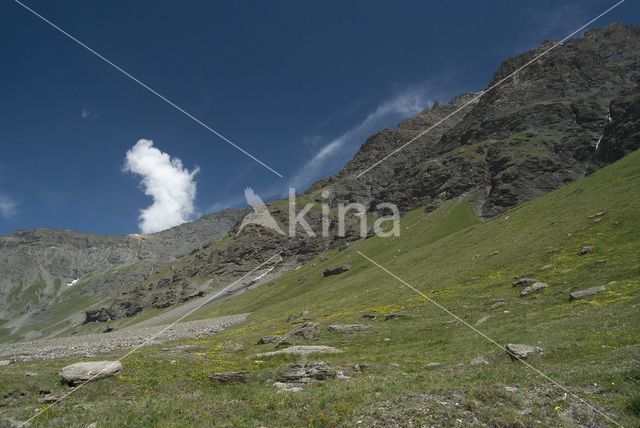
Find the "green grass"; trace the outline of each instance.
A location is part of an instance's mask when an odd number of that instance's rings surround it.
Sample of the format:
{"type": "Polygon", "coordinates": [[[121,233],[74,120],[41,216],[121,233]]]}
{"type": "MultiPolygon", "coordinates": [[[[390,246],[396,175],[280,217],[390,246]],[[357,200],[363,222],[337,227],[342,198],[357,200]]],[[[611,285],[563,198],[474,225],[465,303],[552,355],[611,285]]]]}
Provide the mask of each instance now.
{"type": "MultiPolygon", "coordinates": [[[[268,284],[224,302],[202,308],[192,320],[251,311],[248,321],[209,338],[176,342],[196,344],[198,352],[174,354],[158,351],[167,344],[141,349],[124,361],[124,377],[90,383],[34,421],[34,426],[82,426],[98,420],[98,426],[262,426],[340,426],[401,425],[463,426],[481,422],[490,426],[568,426],[612,424],[521,363],[461,323],[448,323],[453,317],[367,261],[358,252],[362,252],[470,324],[489,314],[493,317],[477,328],[499,343],[523,343],[542,347],[545,351],[528,362],[624,426],[640,426],[639,402],[640,378],[639,355],[640,256],[640,151],[586,178],[485,222],[476,218],[468,202],[454,201],[429,214],[420,208],[402,217],[400,238],[372,238],[356,242],[341,251],[334,249],[268,284]],[[324,360],[351,374],[351,379],[311,383],[300,393],[276,394],[271,385],[282,367],[298,358],[278,356],[257,361],[246,357],[272,348],[255,344],[263,335],[284,333],[296,326],[285,319],[306,309],[322,327],[322,333],[308,343],[335,346],[345,351],[340,354],[310,356],[311,360],[324,360]],[[218,386],[207,379],[206,374],[225,370],[249,370],[250,382],[239,386],[218,386]],[[513,277],[528,274],[550,284],[546,290],[524,297],[511,285],[513,277]],[[329,324],[367,322],[376,328],[351,336],[326,331],[329,324]],[[569,292],[607,283],[606,291],[585,300],[569,302],[569,292]],[[323,278],[324,269],[346,263],[354,267],[344,274],[323,278]],[[244,351],[228,352],[218,346],[227,339],[245,345],[244,351]],[[470,360],[483,355],[491,364],[470,367],[470,360]],[[578,250],[587,244],[596,247],[593,254],[581,257],[578,250]],[[389,312],[405,314],[400,320],[383,321],[389,312]],[[490,301],[503,298],[505,306],[490,310],[490,301]],[[363,313],[380,315],[375,321],[363,320],[363,313]],[[355,364],[368,365],[360,374],[352,371],[355,364]],[[598,222],[588,216],[606,210],[598,222]],[[518,386],[517,392],[507,392],[504,386],[518,386]],[[442,363],[438,367],[425,367],[432,362],[442,363]],[[554,269],[539,270],[550,263],[554,269]]],[[[5,399],[3,412],[23,421],[33,412],[39,386],[64,391],[56,375],[60,367],[79,359],[65,359],[0,367],[0,391],[24,390],[25,397],[5,399]],[[25,371],[41,372],[41,377],[24,379],[25,371]]],[[[124,350],[94,358],[117,358],[124,350]]]]}

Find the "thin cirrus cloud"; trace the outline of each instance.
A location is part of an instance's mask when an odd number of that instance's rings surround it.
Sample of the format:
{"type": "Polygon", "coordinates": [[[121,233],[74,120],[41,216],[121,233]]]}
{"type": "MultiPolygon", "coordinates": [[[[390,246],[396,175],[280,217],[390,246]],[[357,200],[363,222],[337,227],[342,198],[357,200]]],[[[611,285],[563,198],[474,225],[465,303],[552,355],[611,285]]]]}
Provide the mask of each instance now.
{"type": "Polygon", "coordinates": [[[145,194],[152,197],[153,201],[152,205],[140,211],[139,222],[139,228],[142,233],[153,233],[173,227],[191,220],[195,211],[194,202],[196,194],[196,184],[195,177],[199,171],[197,167],[190,171],[184,167],[181,160],[157,149],[151,140],[140,139],[126,154],[124,170],[141,176],[141,185],[145,194]]]}
{"type": "Polygon", "coordinates": [[[432,99],[429,95],[430,85],[424,85],[411,87],[396,93],[391,97],[380,104],[374,109],[361,121],[341,135],[327,143],[310,158],[296,173],[290,181],[289,185],[301,190],[329,173],[334,172],[336,164],[342,165],[352,157],[356,149],[369,135],[380,130],[382,124],[393,119],[399,120],[416,115],[432,104],[432,99]]]}
{"type": "Polygon", "coordinates": [[[17,211],[17,203],[12,199],[8,196],[0,194],[0,216],[7,220],[14,216],[17,211]]]}

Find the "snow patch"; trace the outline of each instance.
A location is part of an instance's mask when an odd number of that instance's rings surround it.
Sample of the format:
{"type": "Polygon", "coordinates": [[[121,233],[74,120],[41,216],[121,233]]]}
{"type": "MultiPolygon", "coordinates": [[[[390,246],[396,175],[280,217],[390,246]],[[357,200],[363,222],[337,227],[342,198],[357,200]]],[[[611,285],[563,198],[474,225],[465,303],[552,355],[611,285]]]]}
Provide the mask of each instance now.
{"type": "Polygon", "coordinates": [[[595,147],[595,151],[597,151],[601,142],[603,136],[600,136],[597,143],[595,147]]]}
{"type": "Polygon", "coordinates": [[[80,278],[76,279],[66,284],[67,287],[70,287],[78,283],[79,279],[80,278]]]}

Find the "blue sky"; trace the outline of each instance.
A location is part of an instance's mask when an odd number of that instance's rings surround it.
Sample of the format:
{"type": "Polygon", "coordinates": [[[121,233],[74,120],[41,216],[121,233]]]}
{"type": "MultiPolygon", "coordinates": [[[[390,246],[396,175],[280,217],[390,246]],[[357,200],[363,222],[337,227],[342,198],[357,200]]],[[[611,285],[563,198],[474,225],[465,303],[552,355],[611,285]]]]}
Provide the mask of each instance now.
{"type": "MultiPolygon", "coordinates": [[[[22,228],[51,227],[112,234],[154,230],[229,206],[244,207],[244,187],[251,187],[266,200],[285,195],[290,184],[302,191],[316,180],[338,171],[355,153],[368,135],[416,114],[435,100],[447,101],[456,94],[484,89],[502,60],[532,48],[545,39],[561,39],[616,2],[598,1],[475,2],[471,1],[235,2],[97,2],[75,1],[58,2],[27,0],[23,2],[282,174],[281,179],[11,1],[1,2],[0,16],[0,235],[22,228]]],[[[611,22],[638,23],[640,7],[629,0],[591,27],[601,27],[611,22]]]]}

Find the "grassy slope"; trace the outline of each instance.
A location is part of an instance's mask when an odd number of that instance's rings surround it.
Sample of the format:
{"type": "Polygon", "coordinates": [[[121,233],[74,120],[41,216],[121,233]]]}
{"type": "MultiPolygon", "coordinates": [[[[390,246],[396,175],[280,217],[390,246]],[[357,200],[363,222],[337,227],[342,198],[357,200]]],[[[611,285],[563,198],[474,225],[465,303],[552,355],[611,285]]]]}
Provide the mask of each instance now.
{"type": "MultiPolygon", "coordinates": [[[[204,307],[194,318],[252,311],[248,322],[205,340],[182,342],[198,344],[202,354],[159,352],[160,346],[142,349],[124,361],[124,377],[91,383],[43,415],[35,422],[50,426],[80,425],[98,421],[98,426],[200,425],[241,426],[316,426],[342,424],[432,424],[443,426],[483,422],[493,426],[523,426],[532,425],[571,426],[593,421],[611,424],[520,363],[511,361],[505,352],[463,325],[446,323],[453,318],[364,259],[355,251],[361,251],[437,301],[472,324],[490,313],[493,317],[477,328],[500,343],[524,343],[544,347],[544,354],[531,359],[530,363],[627,427],[640,425],[639,321],[640,156],[638,152],[584,179],[481,224],[466,202],[452,203],[429,215],[417,209],[402,219],[402,237],[361,241],[342,251],[334,250],[267,285],[220,304],[204,307]],[[277,395],[271,385],[277,372],[296,357],[277,357],[258,362],[245,357],[271,348],[255,344],[262,335],[284,333],[295,326],[284,319],[305,309],[311,310],[309,317],[322,324],[323,332],[309,343],[332,345],[345,350],[342,354],[314,356],[310,359],[329,361],[346,371],[355,364],[371,365],[348,380],[333,380],[306,386],[303,392],[277,395]],[[217,386],[205,377],[208,372],[243,369],[251,371],[250,383],[240,386],[217,386]],[[550,284],[550,288],[522,298],[511,284],[513,276],[529,274],[550,284]],[[374,330],[347,336],[326,331],[328,324],[366,322],[376,326],[374,330]],[[604,293],[576,302],[568,302],[568,292],[612,282],[604,293]],[[322,270],[347,262],[354,268],[343,275],[322,278],[322,270]],[[393,313],[406,314],[405,319],[364,321],[363,313],[393,313]],[[228,339],[245,345],[244,351],[228,352],[217,346],[228,339]],[[484,356],[491,364],[473,367],[468,362],[477,356],[484,356]],[[578,252],[583,245],[594,245],[594,255],[580,256],[578,252]],[[507,305],[490,310],[491,299],[503,299],[507,305]],[[587,216],[606,210],[598,223],[587,216]],[[519,386],[518,392],[506,392],[504,386],[519,386]],[[440,367],[424,368],[429,362],[441,362],[440,367]],[[553,264],[555,269],[539,271],[546,264],[553,264]]],[[[5,398],[3,411],[23,420],[33,413],[38,386],[61,391],[55,372],[64,364],[77,361],[70,359],[0,367],[2,393],[18,387],[27,393],[23,398],[5,398]],[[25,371],[38,371],[42,376],[24,379],[25,371]]],[[[97,358],[116,358],[121,352],[97,358]]]]}

